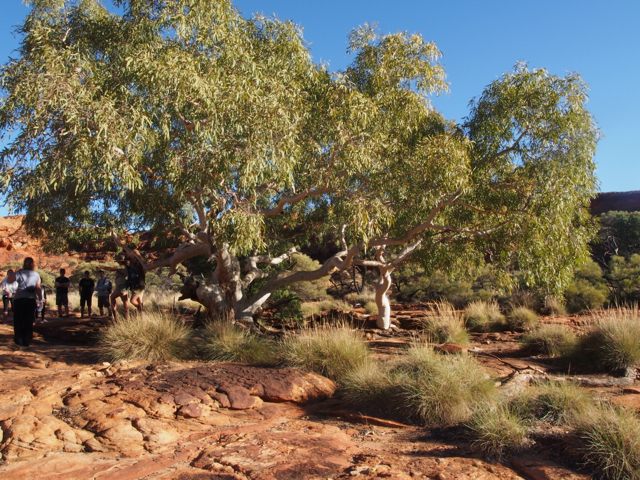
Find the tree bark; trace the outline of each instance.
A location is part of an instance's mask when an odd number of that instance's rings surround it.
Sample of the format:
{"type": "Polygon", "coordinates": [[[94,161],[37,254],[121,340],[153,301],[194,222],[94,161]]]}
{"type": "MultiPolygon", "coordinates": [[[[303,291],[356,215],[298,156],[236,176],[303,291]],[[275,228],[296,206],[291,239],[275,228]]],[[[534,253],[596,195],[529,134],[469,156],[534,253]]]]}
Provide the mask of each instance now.
{"type": "Polygon", "coordinates": [[[378,310],[378,314],[376,322],[377,327],[385,330],[390,328],[390,320],[391,312],[390,303],[387,294],[391,284],[391,274],[395,268],[393,267],[386,266],[384,267],[380,267],[380,275],[375,288],[375,299],[378,310]]]}

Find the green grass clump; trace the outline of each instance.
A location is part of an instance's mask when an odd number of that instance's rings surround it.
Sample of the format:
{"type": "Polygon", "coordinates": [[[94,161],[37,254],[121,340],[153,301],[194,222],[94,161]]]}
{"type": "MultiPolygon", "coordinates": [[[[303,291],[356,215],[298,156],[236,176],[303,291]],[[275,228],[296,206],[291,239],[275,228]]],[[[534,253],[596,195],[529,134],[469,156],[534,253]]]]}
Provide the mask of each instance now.
{"type": "Polygon", "coordinates": [[[537,418],[551,423],[563,425],[571,424],[575,419],[583,415],[592,408],[594,404],[593,400],[587,391],[579,386],[563,381],[544,383],[535,389],[535,395],[533,399],[533,410],[537,418]]]}
{"type": "Polygon", "coordinates": [[[558,356],[570,354],[577,343],[577,339],[575,335],[565,327],[561,325],[544,325],[536,328],[522,338],[522,342],[531,353],[553,356],[558,356]]]}
{"type": "Polygon", "coordinates": [[[468,345],[470,341],[468,333],[465,327],[463,316],[448,302],[442,301],[437,303],[430,316],[424,317],[422,329],[429,336],[431,341],[439,343],[452,343],[462,345],[468,345]]]}
{"type": "Polygon", "coordinates": [[[352,371],[371,361],[372,356],[368,346],[360,333],[345,326],[336,327],[317,327],[300,330],[298,334],[291,334],[284,338],[281,347],[283,361],[288,366],[316,372],[340,383],[352,371]]]}
{"type": "Polygon", "coordinates": [[[105,329],[100,338],[98,346],[100,355],[103,360],[111,362],[122,360],[145,360],[150,362],[183,360],[190,357],[192,353],[191,345],[192,330],[181,321],[169,314],[158,311],[147,311],[140,315],[133,315],[128,318],[119,317],[114,323],[105,329]]]}
{"type": "Polygon", "coordinates": [[[507,323],[510,329],[523,329],[532,328],[538,324],[539,318],[535,312],[526,307],[518,306],[520,307],[514,307],[507,318],[507,323]]]}
{"type": "Polygon", "coordinates": [[[593,468],[604,478],[613,480],[632,479],[640,479],[640,420],[633,412],[608,406],[599,406],[592,409],[576,422],[576,432],[581,444],[579,451],[585,464],[593,468]]]}
{"type": "Polygon", "coordinates": [[[487,457],[500,460],[508,454],[516,453],[530,445],[531,441],[528,435],[528,429],[526,423],[515,413],[506,406],[501,405],[496,408],[488,409],[476,412],[468,426],[474,432],[476,437],[472,444],[476,448],[480,450],[487,457]]]}
{"type": "Polygon", "coordinates": [[[592,330],[581,342],[582,353],[596,360],[598,366],[614,371],[634,366],[640,364],[640,313],[637,306],[630,309],[619,308],[613,309],[597,314],[592,330]]]}
{"type": "Polygon", "coordinates": [[[378,309],[377,305],[375,301],[368,301],[364,306],[365,313],[369,315],[377,315],[378,313],[378,309]]]}
{"type": "Polygon", "coordinates": [[[199,354],[206,360],[211,361],[232,361],[268,365],[277,363],[276,347],[274,343],[228,321],[219,320],[206,323],[200,334],[202,341],[199,354]]]}
{"type": "Polygon", "coordinates": [[[472,331],[481,332],[487,332],[492,330],[501,325],[505,318],[500,311],[500,309],[496,301],[474,301],[467,306],[464,313],[466,321],[467,328],[472,331]]]}
{"type": "Polygon", "coordinates": [[[417,344],[413,346],[400,358],[385,365],[365,364],[354,370],[345,378],[342,389],[346,402],[363,410],[375,412],[432,425],[450,425],[468,421],[476,409],[487,406],[493,403],[496,391],[493,380],[485,373],[477,362],[469,357],[446,357],[438,354],[428,345],[417,344]]]}
{"type": "Polygon", "coordinates": [[[563,316],[567,315],[567,311],[563,302],[559,299],[553,296],[547,296],[545,299],[545,303],[543,313],[547,315],[558,315],[563,316]]]}

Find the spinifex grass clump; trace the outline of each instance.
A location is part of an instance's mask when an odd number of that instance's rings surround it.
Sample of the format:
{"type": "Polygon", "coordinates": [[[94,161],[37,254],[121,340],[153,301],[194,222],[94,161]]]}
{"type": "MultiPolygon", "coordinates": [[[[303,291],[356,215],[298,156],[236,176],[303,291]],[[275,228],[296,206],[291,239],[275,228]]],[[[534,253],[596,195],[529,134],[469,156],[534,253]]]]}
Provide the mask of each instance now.
{"type": "Polygon", "coordinates": [[[608,406],[599,406],[591,409],[575,422],[576,434],[581,442],[579,450],[585,464],[594,468],[603,478],[612,480],[633,479],[640,479],[640,420],[633,412],[608,406]]]}
{"type": "Polygon", "coordinates": [[[277,364],[276,345],[272,342],[233,324],[229,321],[222,320],[208,322],[202,330],[200,334],[202,338],[201,355],[204,359],[211,361],[233,361],[269,365],[277,364]]]}
{"type": "Polygon", "coordinates": [[[147,311],[139,315],[134,314],[127,318],[120,317],[103,332],[99,340],[99,349],[101,357],[105,360],[112,362],[122,360],[145,360],[150,362],[183,360],[190,357],[192,353],[192,330],[181,321],[169,314],[159,311],[147,311]]]}
{"type": "Polygon", "coordinates": [[[474,301],[469,304],[465,310],[464,314],[466,321],[467,328],[471,331],[482,332],[488,332],[502,325],[504,318],[496,301],[474,301]]]}
{"type": "Polygon", "coordinates": [[[456,310],[450,302],[442,301],[437,303],[430,316],[424,317],[423,324],[423,331],[429,335],[431,341],[441,343],[453,343],[463,345],[467,345],[470,343],[469,336],[465,328],[463,316],[456,310]]]}
{"type": "Polygon", "coordinates": [[[536,313],[527,307],[517,306],[512,309],[507,318],[507,323],[510,329],[526,329],[535,327],[538,323],[539,319],[536,313]]]}
{"type": "Polygon", "coordinates": [[[522,338],[522,342],[531,353],[554,356],[558,356],[570,354],[573,350],[577,342],[576,336],[568,329],[561,325],[544,325],[536,328],[522,338]]]}
{"type": "Polygon", "coordinates": [[[515,453],[524,449],[531,443],[525,421],[521,418],[506,405],[499,405],[499,407],[480,410],[474,414],[468,426],[474,433],[476,438],[471,444],[489,458],[502,459],[505,455],[515,453]]]}
{"type": "Polygon", "coordinates": [[[282,358],[286,365],[316,372],[334,380],[339,383],[352,371],[372,361],[372,355],[365,341],[359,332],[346,326],[327,326],[304,329],[295,334],[291,334],[284,338],[281,345],[282,358]]]}
{"type": "Polygon", "coordinates": [[[629,309],[621,308],[611,309],[605,312],[596,314],[596,318],[591,332],[581,340],[580,348],[583,355],[596,361],[599,366],[613,371],[630,367],[640,364],[640,314],[637,305],[629,309]]]}
{"type": "Polygon", "coordinates": [[[405,419],[417,420],[427,424],[440,425],[449,425],[468,421],[475,409],[492,404],[495,394],[494,383],[475,360],[464,356],[454,357],[438,355],[429,345],[413,345],[403,357],[387,365],[372,366],[367,364],[349,374],[344,382],[343,390],[346,400],[353,405],[364,410],[372,410],[405,419]]]}

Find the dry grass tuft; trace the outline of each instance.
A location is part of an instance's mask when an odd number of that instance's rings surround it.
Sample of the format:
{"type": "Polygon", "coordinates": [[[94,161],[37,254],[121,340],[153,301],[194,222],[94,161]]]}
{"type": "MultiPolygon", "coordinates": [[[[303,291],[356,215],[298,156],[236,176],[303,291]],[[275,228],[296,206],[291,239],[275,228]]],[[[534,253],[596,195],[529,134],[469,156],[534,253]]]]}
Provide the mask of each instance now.
{"type": "Polygon", "coordinates": [[[610,370],[624,369],[640,364],[640,314],[637,305],[632,308],[618,308],[595,314],[595,322],[591,332],[583,338],[580,345],[581,353],[596,359],[598,365],[610,370]]]}
{"type": "Polygon", "coordinates": [[[339,383],[352,371],[371,361],[372,357],[368,346],[360,333],[346,325],[338,326],[320,326],[301,330],[297,333],[290,334],[283,339],[281,347],[281,352],[284,363],[289,366],[315,372],[328,377],[339,383]]]}
{"type": "Polygon", "coordinates": [[[204,359],[211,361],[233,361],[266,365],[273,365],[277,363],[276,345],[272,342],[244,329],[224,320],[219,320],[206,323],[200,334],[202,338],[201,355],[204,359]]]}
{"type": "Polygon", "coordinates": [[[640,478],[640,420],[633,412],[604,405],[595,407],[581,417],[576,423],[576,432],[581,444],[579,451],[586,465],[591,467],[601,474],[602,478],[615,480],[640,478]]]}
{"type": "Polygon", "coordinates": [[[431,341],[439,343],[453,343],[463,345],[468,345],[470,341],[468,333],[465,328],[464,321],[462,314],[455,310],[452,304],[445,301],[437,302],[431,316],[426,317],[422,320],[423,324],[423,331],[430,337],[431,341]]]}
{"type": "Polygon", "coordinates": [[[506,406],[502,405],[497,407],[476,412],[468,426],[475,433],[476,439],[471,444],[489,458],[500,460],[509,454],[514,454],[528,447],[532,442],[528,435],[528,428],[523,420],[506,406]]]}
{"type": "Polygon", "coordinates": [[[571,353],[577,343],[577,337],[567,328],[561,325],[544,325],[536,328],[521,339],[525,346],[533,354],[556,356],[567,355],[571,353]]]}
{"type": "Polygon", "coordinates": [[[149,310],[140,315],[133,315],[128,318],[120,318],[104,330],[99,340],[99,349],[101,357],[106,361],[112,362],[122,360],[145,360],[150,362],[183,360],[189,358],[192,352],[192,330],[182,322],[169,314],[158,311],[149,310]]]}
{"type": "Polygon", "coordinates": [[[517,329],[529,329],[534,327],[539,323],[539,318],[537,314],[529,308],[521,306],[513,308],[507,318],[507,323],[510,329],[514,330],[517,329]]]}
{"type": "Polygon", "coordinates": [[[475,301],[470,303],[465,310],[464,314],[465,316],[467,328],[472,331],[481,332],[487,332],[495,329],[503,323],[505,318],[500,311],[498,303],[494,300],[489,302],[483,301],[475,301]]]}

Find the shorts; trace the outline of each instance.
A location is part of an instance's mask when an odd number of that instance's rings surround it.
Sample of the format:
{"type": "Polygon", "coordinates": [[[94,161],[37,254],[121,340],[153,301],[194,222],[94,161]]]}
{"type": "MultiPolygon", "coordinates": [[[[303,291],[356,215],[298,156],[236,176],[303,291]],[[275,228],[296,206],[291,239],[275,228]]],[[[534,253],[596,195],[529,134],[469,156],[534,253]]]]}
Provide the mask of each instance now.
{"type": "Polygon", "coordinates": [[[115,293],[118,295],[126,294],[128,291],[128,287],[125,285],[127,284],[119,285],[116,284],[115,289],[115,293]]]}
{"type": "Polygon", "coordinates": [[[98,308],[105,308],[103,307],[109,308],[109,296],[98,296],[98,308]]]}
{"type": "Polygon", "coordinates": [[[92,296],[90,295],[85,295],[87,296],[81,295],[80,298],[80,305],[82,309],[85,305],[86,304],[90,308],[92,304],[92,296]]]}
{"type": "Polygon", "coordinates": [[[3,295],[2,297],[3,303],[3,312],[6,313],[8,312],[10,305],[12,312],[13,310],[13,299],[3,295]]]}
{"type": "Polygon", "coordinates": [[[68,306],[68,294],[66,293],[62,294],[56,293],[56,305],[59,306],[68,306]]]}
{"type": "Polygon", "coordinates": [[[142,298],[145,290],[144,288],[132,288],[130,289],[131,293],[131,298],[138,297],[138,298],[142,298]]]}

